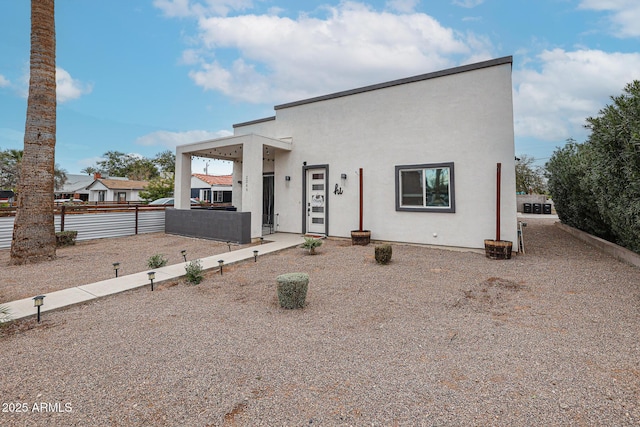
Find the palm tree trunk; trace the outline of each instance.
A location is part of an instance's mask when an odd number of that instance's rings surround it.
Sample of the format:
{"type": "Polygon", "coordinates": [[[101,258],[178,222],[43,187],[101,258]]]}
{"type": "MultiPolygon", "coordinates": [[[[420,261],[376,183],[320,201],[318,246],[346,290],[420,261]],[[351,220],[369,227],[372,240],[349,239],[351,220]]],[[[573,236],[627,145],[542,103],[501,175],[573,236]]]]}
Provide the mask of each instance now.
{"type": "Polygon", "coordinates": [[[15,219],[11,249],[11,264],[21,264],[55,258],[56,247],[53,208],[53,199],[56,129],[56,98],[55,31],[54,0],[31,0],[31,41],[29,90],[24,141],[24,151],[22,160],[20,180],[17,187],[17,197],[18,207],[15,219]]]}

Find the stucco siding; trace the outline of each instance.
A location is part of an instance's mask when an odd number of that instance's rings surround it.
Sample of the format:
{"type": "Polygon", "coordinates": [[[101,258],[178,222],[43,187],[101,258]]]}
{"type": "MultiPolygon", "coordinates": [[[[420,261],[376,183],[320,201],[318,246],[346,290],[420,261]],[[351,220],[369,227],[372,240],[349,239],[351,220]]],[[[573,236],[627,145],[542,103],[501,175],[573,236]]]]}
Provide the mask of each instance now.
{"type": "Polygon", "coordinates": [[[509,63],[501,65],[366,92],[277,110],[277,119],[261,129],[263,135],[275,138],[292,137],[294,150],[279,154],[275,161],[276,190],[275,211],[279,216],[279,231],[298,232],[302,231],[302,165],[330,164],[329,188],[330,212],[329,235],[348,237],[351,230],[358,228],[358,167],[364,169],[364,228],[371,230],[374,239],[481,248],[485,239],[495,237],[496,163],[502,162],[501,239],[516,241],[516,209],[511,67],[509,63]],[[456,213],[400,212],[395,210],[395,165],[454,162],[456,213]],[[344,191],[337,196],[332,192],[336,183],[344,191]],[[344,173],[348,175],[345,181],[339,177],[344,173]],[[290,176],[292,181],[285,181],[284,176],[290,176]]]}

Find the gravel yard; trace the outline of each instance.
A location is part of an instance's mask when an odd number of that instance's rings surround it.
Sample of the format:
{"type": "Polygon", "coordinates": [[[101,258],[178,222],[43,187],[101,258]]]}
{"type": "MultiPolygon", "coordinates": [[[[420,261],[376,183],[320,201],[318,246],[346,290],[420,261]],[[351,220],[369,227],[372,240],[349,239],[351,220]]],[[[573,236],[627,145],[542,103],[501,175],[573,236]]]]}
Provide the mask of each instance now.
{"type": "MultiPolygon", "coordinates": [[[[163,283],[151,293],[147,287],[54,312],[45,312],[40,325],[30,318],[0,330],[2,412],[0,426],[640,426],[640,269],[618,262],[555,228],[552,220],[529,220],[525,231],[527,253],[505,261],[489,260],[481,254],[393,244],[393,259],[389,266],[376,265],[372,247],[350,246],[350,241],[328,240],[318,249],[318,255],[308,256],[301,248],[258,257],[257,264],[253,260],[225,268],[224,275],[208,272],[203,284],[163,283]],[[307,272],[310,277],[307,305],[303,310],[285,310],[277,307],[275,276],[287,272],[307,272]]],[[[34,267],[10,267],[13,284],[21,289],[35,274],[40,284],[69,277],[68,286],[86,283],[98,271],[108,277],[112,261],[146,260],[150,253],[167,253],[177,263],[183,240],[161,246],[176,236],[153,235],[153,239],[124,238],[87,242],[86,251],[59,251],[60,260],[34,267]],[[130,239],[137,244],[120,244],[130,239]]],[[[195,239],[190,258],[226,251],[226,245],[195,239]]],[[[0,288],[3,295],[12,295],[5,283],[0,288]]]]}

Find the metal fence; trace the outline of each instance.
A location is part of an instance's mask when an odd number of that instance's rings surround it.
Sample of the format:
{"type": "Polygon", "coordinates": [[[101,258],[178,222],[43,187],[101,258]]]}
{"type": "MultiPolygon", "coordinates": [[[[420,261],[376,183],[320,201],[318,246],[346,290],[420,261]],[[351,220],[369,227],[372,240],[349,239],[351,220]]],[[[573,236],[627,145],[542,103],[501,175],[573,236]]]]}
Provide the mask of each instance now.
{"type": "MultiPolygon", "coordinates": [[[[138,209],[132,207],[128,209],[119,208],[115,211],[104,209],[85,210],[81,213],[63,213],[54,215],[55,231],[61,231],[62,224],[64,229],[78,231],[77,241],[114,237],[120,237],[138,234],[157,232],[165,232],[165,214],[164,209],[138,209]]],[[[0,249],[11,247],[14,219],[13,215],[5,217],[0,217],[0,249]]]]}

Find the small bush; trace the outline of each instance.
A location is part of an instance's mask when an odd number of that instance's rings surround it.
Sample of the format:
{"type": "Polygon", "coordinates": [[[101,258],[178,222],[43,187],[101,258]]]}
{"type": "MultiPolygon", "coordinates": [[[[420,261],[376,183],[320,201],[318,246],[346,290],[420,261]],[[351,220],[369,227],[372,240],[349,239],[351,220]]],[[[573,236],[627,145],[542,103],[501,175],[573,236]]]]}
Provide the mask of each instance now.
{"type": "Polygon", "coordinates": [[[375,247],[375,258],[377,263],[385,265],[389,263],[392,257],[392,246],[388,244],[383,244],[375,247]]]}
{"type": "Polygon", "coordinates": [[[187,282],[196,285],[200,283],[204,279],[204,274],[202,266],[199,260],[195,260],[190,262],[185,266],[186,274],[186,278],[187,282]]]}
{"type": "Polygon", "coordinates": [[[304,307],[308,288],[309,276],[305,273],[288,273],[277,276],[277,293],[280,306],[284,308],[291,309],[301,308],[304,307]]]}
{"type": "Polygon", "coordinates": [[[77,231],[69,230],[67,231],[55,232],[56,242],[56,247],[62,247],[76,245],[77,231]]]}
{"type": "Polygon", "coordinates": [[[305,241],[302,245],[302,248],[307,249],[308,249],[310,254],[314,254],[315,252],[315,248],[321,246],[323,242],[319,239],[307,237],[305,237],[305,241]]]}
{"type": "Polygon", "coordinates": [[[162,267],[166,265],[168,261],[162,254],[155,254],[148,259],[148,267],[151,268],[158,268],[162,267]]]}

